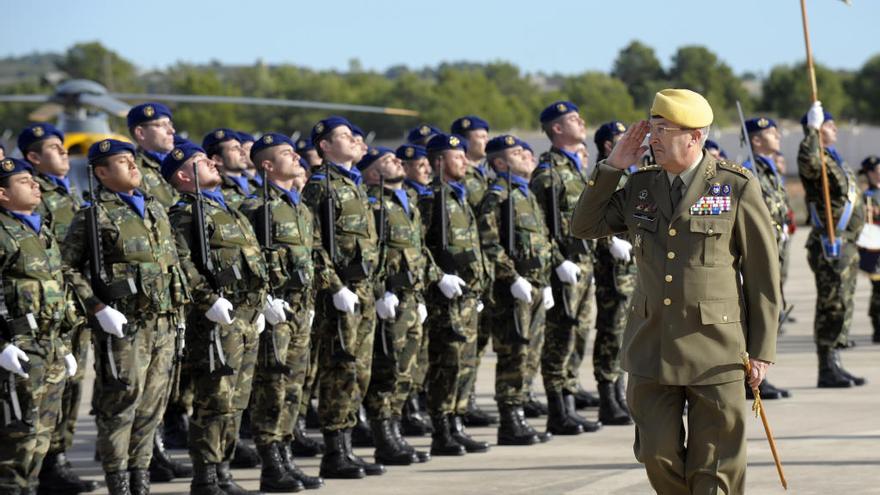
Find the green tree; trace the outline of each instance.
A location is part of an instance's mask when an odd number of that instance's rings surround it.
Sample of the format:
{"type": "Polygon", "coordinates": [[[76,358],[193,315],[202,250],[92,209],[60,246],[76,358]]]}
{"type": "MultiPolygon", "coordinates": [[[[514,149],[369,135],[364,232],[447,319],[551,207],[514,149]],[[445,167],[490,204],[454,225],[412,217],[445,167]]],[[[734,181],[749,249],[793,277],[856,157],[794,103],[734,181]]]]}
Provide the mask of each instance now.
{"type": "Polygon", "coordinates": [[[703,95],[711,104],[715,114],[715,121],[719,123],[725,123],[736,119],[736,101],[741,101],[745,111],[751,109],[751,103],[740,79],[735,76],[731,68],[719,59],[713,52],[702,46],[685,46],[678,49],[673,58],[669,74],[672,86],[690,89],[703,95]]]}
{"type": "Polygon", "coordinates": [[[870,58],[846,85],[847,93],[851,95],[854,115],[859,118],[874,123],[880,123],[880,53],[870,58]]]}
{"type": "Polygon", "coordinates": [[[618,79],[599,72],[588,72],[565,79],[562,90],[568,99],[580,106],[581,114],[590,126],[595,126],[611,120],[620,120],[628,123],[645,117],[645,115],[636,110],[632,98],[623,82],[618,79]]]}
{"type": "Polygon", "coordinates": [[[636,40],[620,51],[614,63],[611,75],[621,80],[627,87],[636,107],[641,108],[649,107],[657,90],[662,88],[665,84],[666,75],[653,49],[637,40],[636,40]]]}
{"type": "MultiPolygon", "coordinates": [[[[805,63],[800,63],[794,66],[778,65],[773,68],[763,85],[763,96],[762,107],[782,117],[799,120],[809,107],[811,100],[811,90],[805,63]]],[[[816,64],[815,69],[819,97],[825,109],[833,113],[835,117],[850,116],[854,113],[849,108],[848,97],[843,86],[843,81],[840,75],[821,65],[816,64]]]]}
{"type": "Polygon", "coordinates": [[[64,56],[58,64],[58,68],[64,71],[73,78],[90,79],[101,83],[111,91],[136,91],[140,88],[136,67],[130,62],[98,42],[77,43],[66,51],[64,56]]]}

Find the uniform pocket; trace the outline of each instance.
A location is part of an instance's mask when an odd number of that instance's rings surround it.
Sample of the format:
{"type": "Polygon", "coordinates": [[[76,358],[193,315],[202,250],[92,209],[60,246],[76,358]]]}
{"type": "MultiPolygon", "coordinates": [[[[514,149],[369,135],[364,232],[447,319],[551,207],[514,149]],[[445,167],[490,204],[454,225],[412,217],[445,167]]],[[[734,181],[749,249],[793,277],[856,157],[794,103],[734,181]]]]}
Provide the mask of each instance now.
{"type": "Polygon", "coordinates": [[[702,243],[702,264],[705,266],[714,266],[715,262],[717,258],[716,251],[720,247],[719,242],[720,236],[729,234],[731,227],[731,220],[724,218],[692,218],[690,221],[690,233],[703,234],[703,236],[693,236],[697,243],[702,243]]]}
{"type": "Polygon", "coordinates": [[[699,302],[701,322],[704,325],[710,325],[741,322],[741,311],[739,299],[724,299],[726,300],[704,301],[699,302]]]}

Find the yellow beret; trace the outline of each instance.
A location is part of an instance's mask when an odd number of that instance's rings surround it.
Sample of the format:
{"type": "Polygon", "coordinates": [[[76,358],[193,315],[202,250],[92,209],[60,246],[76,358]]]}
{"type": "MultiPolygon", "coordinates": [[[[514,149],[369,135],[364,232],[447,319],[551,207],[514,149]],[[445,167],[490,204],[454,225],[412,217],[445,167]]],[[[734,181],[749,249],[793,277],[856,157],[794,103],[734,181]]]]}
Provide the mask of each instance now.
{"type": "Polygon", "coordinates": [[[659,116],[683,127],[696,129],[708,126],[713,122],[713,111],[707,100],[701,94],[685,89],[665,89],[656,93],[651,109],[651,116],[659,116]]]}

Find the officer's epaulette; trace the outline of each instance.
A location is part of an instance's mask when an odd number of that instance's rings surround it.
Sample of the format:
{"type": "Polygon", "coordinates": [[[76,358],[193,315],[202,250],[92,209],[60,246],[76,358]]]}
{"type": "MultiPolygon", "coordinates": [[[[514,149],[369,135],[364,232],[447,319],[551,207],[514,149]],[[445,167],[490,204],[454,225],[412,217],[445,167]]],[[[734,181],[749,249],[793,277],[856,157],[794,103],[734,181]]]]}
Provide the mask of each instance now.
{"type": "Polygon", "coordinates": [[[721,168],[737,173],[747,178],[753,177],[752,173],[746,168],[738,164],[723,159],[721,160],[717,160],[716,165],[721,168]]]}
{"type": "Polygon", "coordinates": [[[662,170],[662,167],[656,164],[652,164],[654,165],[650,165],[638,168],[636,171],[632,172],[634,174],[642,173],[645,172],[658,171],[662,170]]]}

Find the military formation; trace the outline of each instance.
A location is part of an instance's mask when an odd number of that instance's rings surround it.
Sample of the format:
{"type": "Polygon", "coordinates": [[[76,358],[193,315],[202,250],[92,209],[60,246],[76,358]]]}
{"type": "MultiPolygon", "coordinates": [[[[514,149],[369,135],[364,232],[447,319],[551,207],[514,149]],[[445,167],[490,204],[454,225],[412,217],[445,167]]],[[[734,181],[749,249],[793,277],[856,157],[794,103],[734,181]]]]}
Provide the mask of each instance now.
{"type": "MultiPolygon", "coordinates": [[[[175,133],[172,111],[160,103],[137,104],[127,115],[131,142],[105,138],[88,149],[88,189],[75,191],[62,133],[49,124],[30,124],[17,138],[22,158],[0,158],[0,267],[3,281],[0,388],[5,443],[0,448],[0,494],[86,493],[98,487],[74,474],[65,453],[72,445],[88,351],[94,348],[96,449],[110,494],[147,494],[152,483],[191,477],[191,494],[249,494],[234,480],[233,469],[260,466],[261,492],[294,492],[322,487],[327,479],[357,479],[438,457],[485,453],[491,446],[468,435],[467,427],[498,425],[497,444],[527,446],[616,425],[637,424],[636,454],[659,493],[683,493],[704,486],[739,494],[744,477],[743,399],[756,386],[766,399],[791,395],[762,379],[775,354],[777,329],[785,315],[781,280],[794,223],[777,160],[780,138],[774,121],[759,116],[745,123],[754,157],[742,167],[711,154],[706,139],[713,113],[701,96],[682,90],[663,90],[656,96],[650,123],[606,122],[594,133],[599,165],[589,168],[586,122],[573,102],[554,101],[537,118],[552,147],[537,157],[529,144],[513,134],[490,135],[490,124],[474,114],[455,119],[448,132],[427,124],[415,127],[397,149],[366,145],[363,131],[345,117],[327,116],[298,141],[272,131],[258,137],[219,126],[197,144],[175,133]],[[496,356],[494,396],[498,417],[477,408],[474,388],[482,357],[490,345],[496,356]],[[679,425],[687,401],[692,424],[727,425],[725,438],[690,434],[685,457],[679,425]],[[596,312],[592,362],[599,397],[586,392],[579,376],[596,312]],[[302,472],[294,458],[321,455],[319,477],[302,472]],[[170,459],[165,446],[188,449],[192,466],[170,459]],[[416,450],[405,438],[430,434],[430,450],[416,450]],[[745,377],[739,353],[747,351],[757,371],[745,377]],[[353,446],[374,447],[372,462],[353,453],[353,446]],[[717,403],[735,404],[743,414],[710,408],[717,403]],[[320,428],[321,440],[305,433],[308,421],[320,428]],[[598,421],[577,411],[598,406],[598,421]],[[547,403],[534,393],[540,374],[547,403]],[[544,415],[546,428],[528,422],[544,415]]],[[[865,384],[843,368],[838,350],[846,346],[858,258],[855,242],[866,215],[852,175],[836,151],[833,118],[817,104],[806,115],[798,165],[813,215],[808,247],[819,290],[816,325],[820,388],[865,384]],[[825,238],[819,185],[820,135],[831,184],[831,203],[838,236],[825,238]]],[[[876,341],[880,339],[880,293],[871,306],[876,341]]],[[[877,190],[876,159],[862,165],[877,190]]]]}

